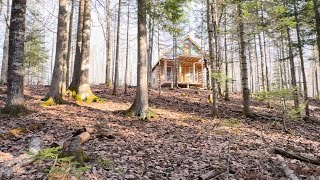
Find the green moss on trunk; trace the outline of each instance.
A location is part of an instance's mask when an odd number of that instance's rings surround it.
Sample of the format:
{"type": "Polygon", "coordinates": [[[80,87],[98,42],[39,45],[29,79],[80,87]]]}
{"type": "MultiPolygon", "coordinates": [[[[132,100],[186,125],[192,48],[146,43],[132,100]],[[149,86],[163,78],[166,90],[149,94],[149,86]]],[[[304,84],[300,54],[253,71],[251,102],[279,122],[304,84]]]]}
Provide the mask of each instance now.
{"type": "Polygon", "coordinates": [[[24,116],[28,115],[32,113],[33,112],[29,110],[23,105],[13,105],[11,106],[7,106],[0,110],[0,113],[3,114],[4,114],[16,117],[24,116]]]}
{"type": "Polygon", "coordinates": [[[63,104],[66,102],[61,98],[63,97],[51,97],[43,99],[43,103],[42,101],[40,104],[42,107],[53,106],[61,104],[63,104]]]}
{"type": "Polygon", "coordinates": [[[134,111],[134,108],[132,107],[126,111],[125,112],[125,117],[139,118],[137,119],[144,121],[149,121],[149,120],[157,118],[157,116],[155,112],[149,109],[145,112],[138,112],[134,111]]]}

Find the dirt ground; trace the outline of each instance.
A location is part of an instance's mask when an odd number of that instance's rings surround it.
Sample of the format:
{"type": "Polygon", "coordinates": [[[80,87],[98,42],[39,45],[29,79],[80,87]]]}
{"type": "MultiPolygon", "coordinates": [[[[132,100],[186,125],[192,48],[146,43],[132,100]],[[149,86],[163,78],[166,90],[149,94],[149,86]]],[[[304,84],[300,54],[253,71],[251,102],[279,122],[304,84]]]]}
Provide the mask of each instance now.
{"type": "MultiPolygon", "coordinates": [[[[283,132],[282,123],[276,119],[282,116],[282,112],[267,108],[267,103],[252,100],[252,108],[255,113],[268,117],[244,118],[241,113],[241,95],[232,94],[229,102],[219,99],[219,119],[210,118],[211,105],[206,101],[210,92],[202,90],[188,90],[184,89],[174,90],[164,89],[160,98],[157,90],[150,90],[150,107],[158,114],[158,118],[147,122],[122,116],[121,111],[129,108],[134,99],[135,90],[131,87],[128,95],[124,95],[121,88],[117,97],[111,95],[113,91],[102,86],[93,87],[94,94],[106,100],[104,103],[80,104],[80,106],[72,104],[49,107],[41,107],[39,103],[49,89],[46,87],[35,86],[26,89],[26,106],[35,112],[30,115],[18,118],[0,115],[0,134],[4,134],[12,129],[38,124],[40,128],[30,130],[20,137],[12,139],[0,138],[0,152],[10,154],[15,157],[23,153],[31,138],[35,136],[40,137],[44,148],[48,147],[55,142],[62,142],[76,130],[86,126],[94,127],[99,130],[92,135],[91,140],[85,143],[83,147],[89,156],[105,160],[111,163],[111,168],[105,168],[93,161],[86,164],[92,168],[81,176],[84,179],[150,179],[154,180],[163,179],[181,180],[188,179],[196,179],[210,172],[220,172],[213,179],[240,179],[287,179],[280,163],[279,156],[272,151],[275,147],[318,158],[320,157],[320,101],[311,101],[311,120],[303,122],[288,120],[286,125],[289,132],[283,132]]],[[[303,179],[309,176],[320,176],[320,166],[315,165],[297,160],[283,157],[286,164],[299,178],[303,179]]],[[[41,164],[41,162],[36,162],[15,173],[13,179],[42,179],[46,177],[44,169],[51,164],[41,164]]],[[[5,101],[4,87],[1,86],[0,107],[4,107],[5,101]]],[[[0,167],[2,162],[0,155],[0,167]]]]}

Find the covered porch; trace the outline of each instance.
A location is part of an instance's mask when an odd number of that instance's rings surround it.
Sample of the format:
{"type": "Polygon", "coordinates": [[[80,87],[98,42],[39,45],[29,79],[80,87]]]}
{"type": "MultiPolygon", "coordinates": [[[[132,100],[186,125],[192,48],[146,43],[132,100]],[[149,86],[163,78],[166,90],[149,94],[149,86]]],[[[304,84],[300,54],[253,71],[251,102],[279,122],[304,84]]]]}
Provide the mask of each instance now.
{"type": "MultiPolygon", "coordinates": [[[[197,87],[201,88],[202,87],[203,87],[202,75],[203,69],[203,64],[200,56],[180,56],[177,58],[178,64],[178,86],[182,88],[197,87]]],[[[161,59],[159,68],[159,73],[161,73],[160,78],[160,80],[161,86],[166,87],[170,87],[173,85],[173,81],[174,61],[171,59],[161,59]]]]}

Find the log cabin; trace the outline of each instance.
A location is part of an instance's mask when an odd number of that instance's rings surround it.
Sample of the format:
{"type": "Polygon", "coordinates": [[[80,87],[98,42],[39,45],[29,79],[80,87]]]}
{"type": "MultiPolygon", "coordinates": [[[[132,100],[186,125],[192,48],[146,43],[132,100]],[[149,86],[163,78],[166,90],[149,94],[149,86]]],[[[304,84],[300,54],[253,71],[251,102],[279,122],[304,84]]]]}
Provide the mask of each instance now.
{"type": "Polygon", "coordinates": [[[176,60],[178,65],[178,74],[177,72],[178,86],[181,88],[197,87],[198,88],[205,88],[206,84],[206,69],[204,56],[206,58],[205,54],[197,44],[188,36],[181,41],[177,43],[177,50],[175,58],[173,58],[173,48],[172,48],[162,56],[152,70],[152,87],[157,88],[161,83],[161,87],[173,87],[174,60],[176,60]]]}

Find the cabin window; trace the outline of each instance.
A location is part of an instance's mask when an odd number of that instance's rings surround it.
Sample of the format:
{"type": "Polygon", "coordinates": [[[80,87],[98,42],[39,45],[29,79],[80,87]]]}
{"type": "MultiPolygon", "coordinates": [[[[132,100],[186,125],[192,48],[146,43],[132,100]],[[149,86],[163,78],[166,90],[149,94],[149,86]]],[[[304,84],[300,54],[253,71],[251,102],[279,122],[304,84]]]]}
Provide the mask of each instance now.
{"type": "Polygon", "coordinates": [[[172,80],[172,68],[173,67],[169,66],[167,68],[167,79],[168,81],[172,80]]]}

